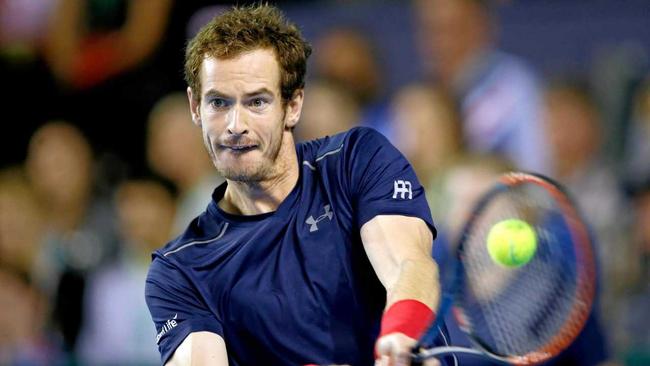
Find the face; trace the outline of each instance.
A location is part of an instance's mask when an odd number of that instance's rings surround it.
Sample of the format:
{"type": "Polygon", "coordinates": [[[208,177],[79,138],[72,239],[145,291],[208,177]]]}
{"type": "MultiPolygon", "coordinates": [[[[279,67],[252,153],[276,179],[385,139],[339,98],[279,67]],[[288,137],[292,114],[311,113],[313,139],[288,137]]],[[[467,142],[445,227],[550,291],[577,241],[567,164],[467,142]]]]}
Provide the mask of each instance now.
{"type": "Polygon", "coordinates": [[[193,175],[192,170],[199,162],[203,165],[206,158],[201,145],[201,132],[190,123],[190,117],[188,113],[186,103],[179,103],[168,107],[155,118],[151,120],[147,148],[148,160],[153,168],[161,175],[179,184],[187,180],[187,177],[193,175]]]}
{"type": "Polygon", "coordinates": [[[174,201],[170,194],[161,186],[154,182],[144,181],[128,181],[120,186],[117,196],[118,217],[121,229],[129,240],[126,240],[127,244],[133,248],[136,254],[145,254],[146,259],[150,251],[169,239],[170,232],[174,216],[174,201]]]}
{"type": "Polygon", "coordinates": [[[430,60],[435,60],[437,73],[444,79],[452,76],[445,73],[453,73],[453,69],[459,66],[467,56],[471,55],[476,47],[481,47],[486,43],[489,32],[488,20],[483,16],[478,6],[474,5],[469,1],[449,0],[418,0],[416,4],[417,16],[419,20],[419,43],[422,51],[430,60]]]}
{"type": "Polygon", "coordinates": [[[396,144],[414,166],[417,173],[422,174],[420,178],[426,181],[431,178],[428,174],[438,173],[442,166],[450,161],[459,149],[460,139],[457,135],[458,123],[453,112],[453,107],[436,90],[423,85],[411,85],[400,90],[394,98],[391,106],[395,125],[396,144]]]}
{"type": "Polygon", "coordinates": [[[218,172],[228,180],[244,182],[258,182],[270,179],[281,173],[288,163],[287,146],[293,149],[293,142],[291,129],[298,121],[302,104],[302,91],[297,92],[291,100],[284,104],[280,92],[280,68],[274,51],[267,49],[257,49],[230,59],[205,58],[201,66],[200,75],[201,88],[199,98],[193,97],[193,91],[188,87],[188,93],[194,122],[202,127],[204,143],[218,172]]]}
{"type": "Polygon", "coordinates": [[[327,84],[316,82],[307,87],[305,92],[308,97],[304,105],[304,112],[302,115],[302,122],[298,129],[297,133],[302,139],[306,140],[318,138],[344,131],[353,127],[359,119],[359,108],[354,98],[345,89],[327,84]]]}
{"type": "Polygon", "coordinates": [[[92,156],[87,142],[80,133],[70,126],[55,123],[46,125],[36,132],[30,143],[27,162],[28,172],[38,192],[49,200],[63,204],[75,203],[86,194],[91,184],[92,156]]]}
{"type": "Polygon", "coordinates": [[[579,166],[589,160],[596,151],[599,143],[598,116],[587,106],[578,100],[571,93],[560,91],[550,91],[546,97],[545,120],[546,130],[554,159],[554,163],[560,174],[568,174],[564,170],[579,166]]]}

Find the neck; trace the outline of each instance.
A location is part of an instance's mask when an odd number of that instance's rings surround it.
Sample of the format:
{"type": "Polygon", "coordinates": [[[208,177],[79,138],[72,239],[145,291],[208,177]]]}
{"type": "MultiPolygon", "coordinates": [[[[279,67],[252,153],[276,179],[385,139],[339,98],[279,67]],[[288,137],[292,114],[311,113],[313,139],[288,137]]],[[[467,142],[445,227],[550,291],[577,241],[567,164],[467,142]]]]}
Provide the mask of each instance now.
{"type": "Polygon", "coordinates": [[[299,170],[294,141],[290,132],[283,140],[276,162],[276,166],[273,173],[266,179],[262,181],[250,182],[235,181],[227,180],[228,184],[222,200],[218,203],[220,208],[228,213],[240,215],[256,215],[276,211],[279,206],[289,194],[295,186],[299,177],[299,170]]]}
{"type": "Polygon", "coordinates": [[[449,77],[447,81],[449,87],[450,87],[454,90],[462,90],[471,80],[482,66],[486,59],[486,56],[489,51],[488,45],[477,45],[476,47],[468,49],[460,55],[458,57],[454,62],[451,62],[448,72],[449,77]]]}
{"type": "Polygon", "coordinates": [[[66,232],[74,230],[81,224],[86,208],[86,202],[75,201],[73,202],[57,202],[50,205],[48,214],[51,223],[57,230],[66,232]]]}

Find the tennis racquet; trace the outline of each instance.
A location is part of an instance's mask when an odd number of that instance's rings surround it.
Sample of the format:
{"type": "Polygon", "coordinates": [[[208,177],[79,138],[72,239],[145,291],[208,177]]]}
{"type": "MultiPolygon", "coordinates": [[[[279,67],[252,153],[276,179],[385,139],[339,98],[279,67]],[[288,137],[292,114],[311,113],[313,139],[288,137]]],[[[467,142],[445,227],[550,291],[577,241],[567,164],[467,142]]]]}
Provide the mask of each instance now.
{"type": "Polygon", "coordinates": [[[507,173],[500,177],[500,181],[478,201],[464,227],[456,247],[452,274],[442,281],[443,294],[436,321],[428,329],[418,342],[412,354],[412,363],[418,364],[429,358],[443,356],[450,353],[480,355],[503,363],[519,365],[534,365],[550,359],[569,346],[580,332],[590,313],[595,289],[595,260],[589,233],[574,204],[560,185],[541,175],[522,173],[507,173]],[[517,268],[507,267],[494,262],[487,251],[486,238],[491,227],[500,221],[512,218],[525,221],[534,229],[537,237],[537,249],[531,261],[517,268]],[[456,347],[430,347],[438,333],[438,329],[448,309],[452,312],[462,331],[466,333],[472,344],[472,348],[456,347]]]}

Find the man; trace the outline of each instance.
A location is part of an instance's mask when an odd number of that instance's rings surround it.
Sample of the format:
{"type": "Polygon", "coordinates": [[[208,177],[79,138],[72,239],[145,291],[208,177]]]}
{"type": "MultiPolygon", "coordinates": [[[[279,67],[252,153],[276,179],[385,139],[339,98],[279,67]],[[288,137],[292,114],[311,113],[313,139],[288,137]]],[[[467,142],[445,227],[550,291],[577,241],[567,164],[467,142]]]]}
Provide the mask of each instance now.
{"type": "Polygon", "coordinates": [[[546,173],[550,170],[541,118],[542,101],[539,81],[528,65],[520,59],[495,48],[497,25],[493,18],[492,2],[488,0],[415,0],[415,7],[420,48],[424,51],[428,70],[443,87],[457,100],[461,113],[463,138],[470,152],[497,154],[512,161],[517,169],[546,173]]]}
{"type": "Polygon", "coordinates": [[[164,365],[280,365],[335,364],[373,365],[376,353],[380,365],[408,364],[408,352],[433,318],[439,299],[437,268],[430,255],[434,229],[423,190],[407,160],[376,131],[360,128],[338,135],[295,145],[292,132],[300,117],[307,57],[312,51],[295,26],[287,22],[276,8],[264,5],[231,9],[209,22],[188,45],[186,57],[187,90],[193,121],[202,128],[204,143],[218,172],[227,180],[213,192],[212,201],[204,213],[197,217],[180,237],[154,253],[146,284],[146,299],[158,332],[157,340],[164,365]]]}

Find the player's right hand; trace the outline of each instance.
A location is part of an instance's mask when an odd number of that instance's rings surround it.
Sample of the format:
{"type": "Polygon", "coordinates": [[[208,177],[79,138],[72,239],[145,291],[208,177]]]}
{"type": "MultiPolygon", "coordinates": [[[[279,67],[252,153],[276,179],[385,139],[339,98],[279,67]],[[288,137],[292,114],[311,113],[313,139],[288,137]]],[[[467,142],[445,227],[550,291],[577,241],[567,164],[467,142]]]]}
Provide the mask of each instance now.
{"type": "MultiPolygon", "coordinates": [[[[401,333],[391,333],[379,338],[376,344],[376,349],[378,358],[375,362],[375,366],[406,366],[410,365],[411,351],[416,344],[416,340],[401,333]]],[[[425,366],[440,366],[440,362],[434,358],[426,361],[422,364],[425,366]]]]}

